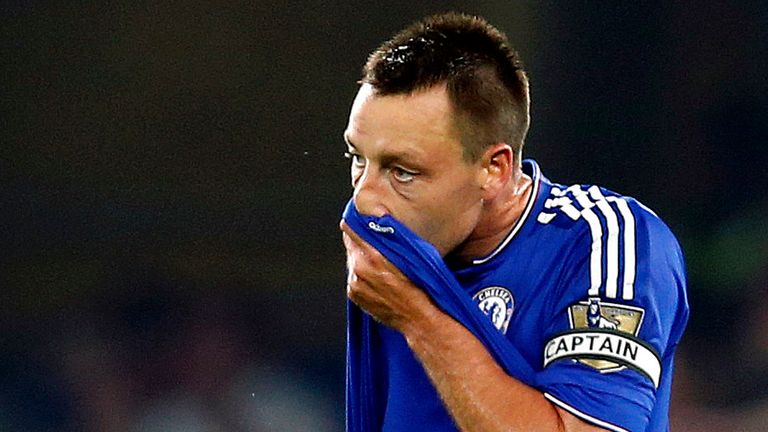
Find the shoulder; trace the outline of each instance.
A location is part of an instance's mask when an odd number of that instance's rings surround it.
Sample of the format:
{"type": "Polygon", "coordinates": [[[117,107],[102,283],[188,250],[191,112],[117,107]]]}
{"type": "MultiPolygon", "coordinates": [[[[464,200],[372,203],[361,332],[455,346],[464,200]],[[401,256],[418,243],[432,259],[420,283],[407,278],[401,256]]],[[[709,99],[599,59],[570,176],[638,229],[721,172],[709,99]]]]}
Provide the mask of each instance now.
{"type": "Polygon", "coordinates": [[[582,235],[603,236],[627,232],[631,234],[656,237],[661,241],[677,243],[674,236],[668,227],[655,212],[634,198],[625,196],[600,186],[579,184],[568,186],[553,184],[547,190],[542,209],[535,217],[538,224],[550,226],[559,230],[569,232],[576,237],[582,235]]]}
{"type": "Polygon", "coordinates": [[[685,270],[683,256],[675,236],[657,214],[637,200],[595,185],[577,185],[571,186],[553,185],[536,221],[557,234],[549,237],[568,239],[568,254],[563,256],[564,271],[559,279],[556,311],[568,310],[570,329],[578,327],[575,317],[587,317],[590,306],[596,308],[591,326],[628,332],[654,347],[657,353],[665,353],[670,344],[678,341],[688,317],[685,270]],[[601,305],[604,314],[598,313],[601,305]]]}
{"type": "Polygon", "coordinates": [[[541,230],[550,232],[549,238],[554,239],[569,250],[568,256],[571,263],[580,262],[589,269],[590,285],[588,291],[590,296],[600,295],[609,298],[621,297],[630,301],[636,294],[633,289],[638,270],[683,273],[683,259],[678,242],[668,227],[655,212],[637,200],[596,185],[584,185],[580,184],[568,186],[553,184],[547,190],[541,210],[535,217],[541,230]],[[651,262],[665,265],[647,265],[651,262]]]}

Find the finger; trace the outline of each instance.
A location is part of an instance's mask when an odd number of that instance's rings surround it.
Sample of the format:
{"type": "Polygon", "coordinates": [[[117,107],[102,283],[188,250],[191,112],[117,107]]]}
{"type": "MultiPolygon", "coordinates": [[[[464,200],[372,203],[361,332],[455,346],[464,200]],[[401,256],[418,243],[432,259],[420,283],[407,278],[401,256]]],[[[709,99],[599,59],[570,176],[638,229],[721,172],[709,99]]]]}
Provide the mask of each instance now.
{"type": "Polygon", "coordinates": [[[360,238],[343,219],[340,223],[340,228],[342,231],[342,237],[343,243],[348,252],[352,252],[358,249],[364,256],[365,254],[364,245],[369,245],[360,238]]]}
{"type": "Polygon", "coordinates": [[[366,306],[376,297],[370,284],[363,280],[357,280],[348,283],[346,288],[347,290],[347,297],[359,306],[367,310],[366,306]]]}
{"type": "Polygon", "coordinates": [[[342,220],[340,224],[341,231],[346,234],[356,243],[362,246],[371,246],[367,242],[358,235],[346,222],[347,221],[342,220]]]}
{"type": "Polygon", "coordinates": [[[349,271],[347,277],[347,282],[348,284],[359,280],[357,273],[353,271],[349,271]]]}
{"type": "Polygon", "coordinates": [[[389,260],[374,247],[363,239],[342,219],[340,223],[340,227],[343,232],[343,236],[348,252],[358,252],[364,257],[375,263],[382,263],[388,271],[392,271],[394,267],[389,260]],[[348,238],[351,243],[346,242],[348,238]]]}
{"type": "Polygon", "coordinates": [[[354,242],[347,233],[342,233],[342,240],[345,247],[348,251],[352,250],[357,249],[357,248],[354,242]]]}

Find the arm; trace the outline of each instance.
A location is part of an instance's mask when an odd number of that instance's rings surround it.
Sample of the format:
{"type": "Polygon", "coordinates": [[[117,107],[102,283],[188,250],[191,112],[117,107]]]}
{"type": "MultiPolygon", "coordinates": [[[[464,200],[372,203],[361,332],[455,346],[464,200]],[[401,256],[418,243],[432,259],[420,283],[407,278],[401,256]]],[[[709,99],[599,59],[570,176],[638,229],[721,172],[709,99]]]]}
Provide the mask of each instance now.
{"type": "Polygon", "coordinates": [[[498,365],[483,346],[467,329],[432,305],[424,305],[420,310],[420,318],[410,321],[401,329],[408,343],[421,362],[449,410],[462,430],[471,431],[586,431],[603,430],[587,424],[550,403],[539,391],[520,382],[505,373],[498,365]]]}
{"type": "Polygon", "coordinates": [[[468,431],[593,431],[603,430],[585,423],[547,401],[542,393],[507,375],[478,340],[466,328],[438,309],[424,292],[415,286],[377,251],[362,240],[346,226],[342,225],[348,255],[349,279],[347,288],[349,298],[383,323],[401,332],[424,367],[448,409],[461,429],[468,431]]]}

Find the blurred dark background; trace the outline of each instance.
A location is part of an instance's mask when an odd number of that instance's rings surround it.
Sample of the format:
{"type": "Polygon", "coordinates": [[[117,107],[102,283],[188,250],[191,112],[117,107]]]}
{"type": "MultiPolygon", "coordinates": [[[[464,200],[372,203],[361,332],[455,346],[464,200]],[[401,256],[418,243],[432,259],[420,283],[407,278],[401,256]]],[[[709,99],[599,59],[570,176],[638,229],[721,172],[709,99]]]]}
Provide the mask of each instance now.
{"type": "Polygon", "coordinates": [[[344,257],[336,222],[350,191],[341,138],[361,66],[369,52],[396,30],[426,14],[453,9],[481,15],[506,32],[527,65],[532,83],[533,121],[525,153],[538,160],[547,176],[561,183],[595,182],[635,197],[657,211],[679,236],[688,260],[692,319],[679,353],[672,426],[678,431],[765,430],[768,419],[768,200],[765,177],[768,160],[768,4],[764,2],[584,2],[483,1],[478,3],[413,1],[367,2],[319,1],[124,1],[106,2],[7,0],[0,2],[0,431],[337,431],[343,428],[344,257]]]}

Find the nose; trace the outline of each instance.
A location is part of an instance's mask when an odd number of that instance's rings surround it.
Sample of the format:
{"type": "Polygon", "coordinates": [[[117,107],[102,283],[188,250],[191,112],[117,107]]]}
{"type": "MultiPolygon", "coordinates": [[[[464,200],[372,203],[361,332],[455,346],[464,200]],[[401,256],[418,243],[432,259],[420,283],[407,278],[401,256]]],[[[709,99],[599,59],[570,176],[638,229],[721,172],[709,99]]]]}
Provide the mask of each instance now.
{"type": "Polygon", "coordinates": [[[383,202],[384,198],[385,185],[383,184],[383,180],[377,169],[370,166],[373,164],[367,164],[363,172],[355,185],[353,196],[358,211],[363,214],[380,217],[388,213],[387,209],[383,202]]]}

